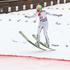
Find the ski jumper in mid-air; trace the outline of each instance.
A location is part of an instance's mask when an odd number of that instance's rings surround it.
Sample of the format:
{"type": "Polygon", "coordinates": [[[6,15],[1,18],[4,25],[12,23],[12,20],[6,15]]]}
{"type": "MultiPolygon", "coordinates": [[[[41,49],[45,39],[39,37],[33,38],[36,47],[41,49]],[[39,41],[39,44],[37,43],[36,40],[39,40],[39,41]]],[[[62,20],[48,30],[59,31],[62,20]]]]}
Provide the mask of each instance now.
{"type": "Polygon", "coordinates": [[[36,9],[37,11],[37,13],[36,13],[39,18],[39,22],[37,34],[37,43],[36,43],[39,48],[40,36],[41,30],[43,29],[44,34],[46,42],[45,45],[49,47],[49,39],[47,33],[48,27],[47,14],[50,15],[57,16],[59,16],[57,17],[62,16],[62,14],[56,15],[58,14],[51,14],[43,10],[42,11],[42,6],[41,5],[37,5],[36,9]]]}
{"type": "Polygon", "coordinates": [[[43,29],[44,34],[46,42],[45,45],[47,45],[49,48],[49,39],[47,33],[48,27],[48,23],[47,19],[46,12],[42,10],[42,6],[41,5],[37,5],[36,9],[37,11],[37,13],[36,13],[39,19],[39,22],[37,34],[37,43],[36,43],[39,48],[40,36],[41,30],[43,29]]]}
{"type": "MultiPolygon", "coordinates": [[[[57,17],[62,16],[62,14],[56,15],[58,14],[51,14],[47,12],[44,10],[42,10],[42,5],[37,4],[39,5],[36,6],[36,10],[37,12],[32,16],[31,17],[37,16],[39,18],[39,22],[37,34],[37,40],[36,44],[39,48],[40,44],[39,45],[40,40],[40,35],[42,28],[43,30],[46,42],[45,45],[49,47],[49,39],[47,33],[48,27],[47,14],[50,15],[57,16],[59,16],[57,17]]],[[[29,15],[29,17],[30,17],[30,16],[29,15]]]]}

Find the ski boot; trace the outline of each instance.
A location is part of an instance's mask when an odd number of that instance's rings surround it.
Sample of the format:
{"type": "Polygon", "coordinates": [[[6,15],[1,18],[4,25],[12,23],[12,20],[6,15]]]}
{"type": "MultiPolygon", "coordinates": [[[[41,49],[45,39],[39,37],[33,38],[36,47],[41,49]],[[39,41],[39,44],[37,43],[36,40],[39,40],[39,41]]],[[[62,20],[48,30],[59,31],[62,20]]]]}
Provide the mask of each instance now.
{"type": "Polygon", "coordinates": [[[40,47],[40,46],[39,42],[37,42],[34,44],[38,47],[40,47]]]}
{"type": "Polygon", "coordinates": [[[48,43],[44,43],[45,46],[49,48],[49,44],[48,43]]]}

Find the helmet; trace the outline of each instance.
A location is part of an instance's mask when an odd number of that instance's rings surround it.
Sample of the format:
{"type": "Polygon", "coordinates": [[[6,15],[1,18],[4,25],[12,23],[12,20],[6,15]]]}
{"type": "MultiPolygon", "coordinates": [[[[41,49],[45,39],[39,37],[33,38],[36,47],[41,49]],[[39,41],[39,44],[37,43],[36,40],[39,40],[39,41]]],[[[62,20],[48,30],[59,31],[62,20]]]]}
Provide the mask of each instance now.
{"type": "Polygon", "coordinates": [[[37,11],[42,11],[42,5],[37,5],[36,8],[37,11]]]}

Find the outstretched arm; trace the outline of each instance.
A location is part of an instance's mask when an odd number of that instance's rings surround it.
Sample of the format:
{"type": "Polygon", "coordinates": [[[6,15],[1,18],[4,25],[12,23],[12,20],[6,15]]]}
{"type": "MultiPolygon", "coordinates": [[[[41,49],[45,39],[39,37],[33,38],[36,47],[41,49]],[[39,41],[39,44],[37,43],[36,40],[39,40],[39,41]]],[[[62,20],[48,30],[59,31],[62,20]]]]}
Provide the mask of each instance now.
{"type": "Polygon", "coordinates": [[[26,18],[32,18],[36,16],[36,13],[34,13],[34,14],[30,16],[31,15],[25,15],[26,18]]]}
{"type": "Polygon", "coordinates": [[[61,14],[57,14],[59,15],[55,14],[51,14],[54,16],[62,17],[61,16],[63,15],[61,14]]]}
{"type": "Polygon", "coordinates": [[[59,17],[63,15],[61,14],[51,14],[47,12],[46,13],[46,14],[54,16],[58,16],[59,17]]]}

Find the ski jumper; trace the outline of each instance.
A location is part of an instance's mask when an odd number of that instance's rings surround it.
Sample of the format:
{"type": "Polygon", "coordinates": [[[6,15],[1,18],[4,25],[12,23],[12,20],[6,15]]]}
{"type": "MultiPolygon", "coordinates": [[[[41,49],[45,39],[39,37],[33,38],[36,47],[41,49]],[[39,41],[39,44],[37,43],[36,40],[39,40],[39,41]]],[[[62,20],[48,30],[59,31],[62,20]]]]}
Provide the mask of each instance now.
{"type": "Polygon", "coordinates": [[[39,13],[39,11],[37,14],[39,18],[39,23],[38,27],[37,36],[38,41],[37,41],[39,44],[40,40],[40,35],[42,28],[44,33],[45,39],[47,44],[49,45],[49,39],[47,33],[48,27],[48,23],[46,13],[47,12],[43,11],[39,13]]]}

